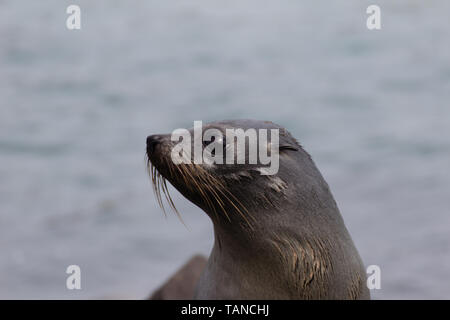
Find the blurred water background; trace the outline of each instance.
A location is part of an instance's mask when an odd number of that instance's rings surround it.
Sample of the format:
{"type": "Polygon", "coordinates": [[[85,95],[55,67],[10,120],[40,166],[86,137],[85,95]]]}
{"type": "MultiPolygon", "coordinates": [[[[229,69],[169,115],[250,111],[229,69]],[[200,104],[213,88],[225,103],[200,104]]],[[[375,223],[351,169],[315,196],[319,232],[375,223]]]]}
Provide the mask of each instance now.
{"type": "Polygon", "coordinates": [[[173,190],[172,195],[189,228],[185,228],[173,214],[166,219],[157,206],[146,171],[144,155],[146,135],[192,126],[194,120],[215,120],[237,118],[271,120],[287,127],[312,155],[330,185],[348,227],[366,265],[378,264],[382,271],[382,290],[371,291],[374,298],[450,298],[450,168],[450,1],[399,0],[395,1],[263,1],[259,0],[195,1],[48,1],[1,0],[0,11],[0,298],[144,298],[194,253],[208,254],[212,246],[212,228],[207,216],[173,190]],[[375,2],[382,8],[382,31],[366,30],[366,7],[375,2]],[[82,271],[82,290],[67,291],[65,269],[70,264],[79,264],[82,271]],[[66,30],[66,7],[75,2],[82,10],[82,31],[66,30]]]}

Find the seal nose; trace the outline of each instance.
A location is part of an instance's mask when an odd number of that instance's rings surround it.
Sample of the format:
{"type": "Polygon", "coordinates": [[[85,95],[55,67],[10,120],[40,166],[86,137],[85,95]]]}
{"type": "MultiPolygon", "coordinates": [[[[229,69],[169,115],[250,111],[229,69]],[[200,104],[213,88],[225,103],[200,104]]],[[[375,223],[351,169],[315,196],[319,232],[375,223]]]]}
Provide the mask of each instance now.
{"type": "Polygon", "coordinates": [[[151,154],[155,151],[156,146],[161,143],[162,139],[163,138],[159,135],[150,135],[152,136],[148,136],[146,141],[147,143],[147,151],[150,155],[151,154]]]}

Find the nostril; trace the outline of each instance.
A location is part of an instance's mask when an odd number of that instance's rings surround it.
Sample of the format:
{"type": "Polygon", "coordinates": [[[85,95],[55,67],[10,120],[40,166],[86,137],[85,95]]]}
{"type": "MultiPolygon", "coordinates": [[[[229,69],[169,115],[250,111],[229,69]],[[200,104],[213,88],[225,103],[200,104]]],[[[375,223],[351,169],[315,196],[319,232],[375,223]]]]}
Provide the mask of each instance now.
{"type": "Polygon", "coordinates": [[[149,153],[153,153],[155,150],[156,145],[158,145],[159,144],[161,140],[161,136],[157,135],[152,135],[147,137],[147,149],[149,153]]]}

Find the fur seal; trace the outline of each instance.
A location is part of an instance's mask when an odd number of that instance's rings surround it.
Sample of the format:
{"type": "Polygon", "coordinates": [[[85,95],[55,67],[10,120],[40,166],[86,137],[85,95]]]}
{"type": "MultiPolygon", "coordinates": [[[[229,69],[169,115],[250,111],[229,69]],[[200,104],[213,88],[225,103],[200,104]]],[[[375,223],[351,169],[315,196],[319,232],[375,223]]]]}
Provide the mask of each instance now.
{"type": "Polygon", "coordinates": [[[310,156],[287,130],[269,121],[245,120],[231,120],[207,123],[202,129],[215,128],[225,133],[228,128],[251,129],[279,129],[279,169],[276,175],[261,175],[262,167],[258,164],[173,164],[170,154],[175,142],[171,141],[171,135],[152,135],[147,138],[147,148],[148,164],[158,201],[163,207],[161,193],[165,195],[171,207],[178,213],[168,193],[166,179],[182,194],[208,214],[213,223],[215,242],[210,256],[198,283],[195,293],[195,299],[370,299],[370,294],[365,282],[366,276],[362,261],[346,228],[336,203],[327,184],[310,156]]]}

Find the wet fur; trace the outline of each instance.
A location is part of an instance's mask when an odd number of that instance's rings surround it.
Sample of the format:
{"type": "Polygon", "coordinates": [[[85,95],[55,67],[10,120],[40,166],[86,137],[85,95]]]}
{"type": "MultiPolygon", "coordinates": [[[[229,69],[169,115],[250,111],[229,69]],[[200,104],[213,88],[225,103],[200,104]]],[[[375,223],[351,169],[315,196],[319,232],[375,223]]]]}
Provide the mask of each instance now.
{"type": "MultiPolygon", "coordinates": [[[[171,139],[157,153],[149,157],[148,166],[157,200],[165,212],[161,193],[165,195],[170,207],[180,216],[169,194],[166,179],[185,196],[205,211],[213,221],[215,233],[215,243],[205,271],[198,286],[196,297],[202,299],[369,299],[370,295],[364,281],[365,275],[361,260],[340,215],[339,211],[326,183],[315,166],[311,158],[285,129],[264,121],[263,126],[280,128],[280,172],[274,176],[261,176],[258,166],[224,173],[199,165],[189,164],[174,165],[170,159],[171,139]]],[[[229,125],[239,127],[240,121],[218,122],[218,126],[229,125]]],[[[259,128],[262,122],[251,121],[243,125],[259,128]]]]}

